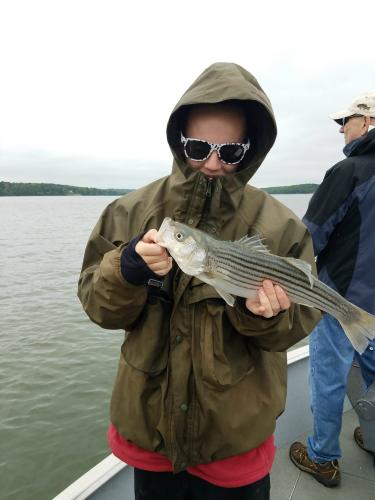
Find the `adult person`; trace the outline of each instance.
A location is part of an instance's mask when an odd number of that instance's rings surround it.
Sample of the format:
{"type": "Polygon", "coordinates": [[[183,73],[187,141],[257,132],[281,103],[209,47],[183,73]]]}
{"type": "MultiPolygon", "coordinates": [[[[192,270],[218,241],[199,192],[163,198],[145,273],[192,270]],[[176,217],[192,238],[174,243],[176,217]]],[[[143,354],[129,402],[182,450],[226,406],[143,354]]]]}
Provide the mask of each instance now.
{"type": "MultiPolygon", "coordinates": [[[[311,232],[317,261],[319,279],[337,291],[352,302],[371,313],[375,314],[375,157],[375,91],[360,95],[346,110],[330,115],[340,126],[339,132],[344,134],[345,143],[344,154],[348,157],[328,170],[322,183],[312,197],[303,220],[311,232]]],[[[375,380],[374,340],[370,344],[362,356],[355,352],[337,320],[325,313],[310,337],[310,370],[311,404],[314,424],[313,433],[307,440],[307,446],[299,442],[293,443],[290,449],[290,458],[298,468],[313,475],[320,482],[327,487],[340,485],[340,473],[338,459],[342,456],[339,441],[347,379],[354,357],[359,363],[366,388],[375,380]]],[[[353,434],[358,445],[364,447],[359,426],[353,434]]]]}
{"type": "Polygon", "coordinates": [[[268,499],[270,487],[269,473],[274,457],[273,433],[276,419],[284,410],[286,386],[286,349],[308,334],[318,319],[318,312],[291,303],[283,290],[266,279],[255,300],[238,300],[234,307],[228,306],[213,288],[197,279],[183,274],[172,262],[166,250],[155,243],[155,234],[166,216],[227,240],[236,240],[247,234],[259,233],[274,253],[302,258],[314,264],[312,245],[308,231],[290,211],[271,196],[247,184],[262,162],[276,138],[276,126],[270,102],[255,78],[240,66],[229,63],[216,63],[207,68],[184,94],[172,112],[167,127],[167,137],[174,159],[171,174],[117,200],[107,207],[94,229],[87,246],[79,286],[79,296],[85,310],[92,320],[104,328],[126,330],[117,376],[112,396],[109,441],[113,453],[134,467],[136,500],[268,499]]]}

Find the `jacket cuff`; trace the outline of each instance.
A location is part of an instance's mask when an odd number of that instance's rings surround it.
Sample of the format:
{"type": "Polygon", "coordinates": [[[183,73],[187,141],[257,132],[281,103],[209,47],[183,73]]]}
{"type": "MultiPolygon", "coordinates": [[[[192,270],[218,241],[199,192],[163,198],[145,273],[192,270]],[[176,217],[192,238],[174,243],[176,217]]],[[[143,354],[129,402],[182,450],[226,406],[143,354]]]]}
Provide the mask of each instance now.
{"type": "Polygon", "coordinates": [[[136,285],[142,285],[147,283],[151,279],[163,281],[163,277],[159,276],[150,269],[140,255],[135,251],[135,247],[140,240],[141,240],[145,233],[144,233],[132,239],[122,252],[121,254],[120,265],[121,273],[124,279],[131,284],[136,285]]]}

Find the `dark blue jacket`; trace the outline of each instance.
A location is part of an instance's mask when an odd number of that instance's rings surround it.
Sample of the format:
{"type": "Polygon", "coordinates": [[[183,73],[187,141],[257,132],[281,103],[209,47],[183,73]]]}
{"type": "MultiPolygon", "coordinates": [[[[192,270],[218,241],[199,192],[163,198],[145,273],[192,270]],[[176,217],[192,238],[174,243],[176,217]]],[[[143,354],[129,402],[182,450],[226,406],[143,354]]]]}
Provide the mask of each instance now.
{"type": "Polygon", "coordinates": [[[317,263],[319,279],[336,290],[347,299],[375,315],[375,130],[371,130],[365,137],[351,152],[348,158],[338,163],[327,171],[323,181],[311,199],[303,220],[312,235],[317,263]]]}

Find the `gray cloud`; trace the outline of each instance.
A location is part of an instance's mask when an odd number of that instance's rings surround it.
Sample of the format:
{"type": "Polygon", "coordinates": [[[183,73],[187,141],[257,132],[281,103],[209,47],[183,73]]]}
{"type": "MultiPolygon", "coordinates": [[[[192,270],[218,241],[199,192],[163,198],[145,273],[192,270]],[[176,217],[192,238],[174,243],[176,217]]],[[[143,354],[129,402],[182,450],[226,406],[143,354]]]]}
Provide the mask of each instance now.
{"type": "Polygon", "coordinates": [[[160,162],[153,162],[147,161],[90,157],[57,155],[41,151],[0,151],[0,159],[1,169],[0,180],[11,182],[42,182],[73,185],[78,186],[104,188],[137,188],[157,178],[168,174],[170,170],[167,160],[164,165],[160,162]]]}
{"type": "MultiPolygon", "coordinates": [[[[355,12],[347,0],[331,3],[321,0],[308,5],[292,1],[245,5],[241,0],[233,0],[230,14],[225,5],[215,4],[215,22],[207,23],[212,13],[210,5],[193,0],[183,19],[177,4],[169,5],[166,17],[159,3],[144,10],[142,3],[125,5],[121,2],[104,3],[99,0],[83,0],[63,3],[47,2],[43,12],[36,8],[38,2],[31,0],[20,8],[16,2],[0,8],[0,45],[12,48],[0,54],[2,76],[0,83],[0,180],[30,182],[50,182],[94,187],[135,188],[169,173],[172,161],[165,139],[165,125],[174,103],[203,68],[217,60],[232,60],[242,65],[255,75],[271,100],[278,125],[278,138],[273,148],[251,182],[258,186],[281,185],[321,181],[325,171],[342,157],[343,138],[327,115],[344,107],[363,90],[375,88],[373,47],[366,40],[358,47],[347,39],[354,26],[365,34],[372,31],[372,18],[355,12]],[[182,43],[181,34],[194,24],[195,29],[187,44],[182,43]],[[207,44],[196,34],[204,30],[206,39],[215,42],[207,44]],[[90,16],[76,16],[81,12],[90,12],[90,16]],[[196,19],[195,6],[202,15],[196,19]],[[181,40],[173,45],[170,40],[181,40]]],[[[373,0],[363,0],[361,9],[370,11],[373,0]]]]}

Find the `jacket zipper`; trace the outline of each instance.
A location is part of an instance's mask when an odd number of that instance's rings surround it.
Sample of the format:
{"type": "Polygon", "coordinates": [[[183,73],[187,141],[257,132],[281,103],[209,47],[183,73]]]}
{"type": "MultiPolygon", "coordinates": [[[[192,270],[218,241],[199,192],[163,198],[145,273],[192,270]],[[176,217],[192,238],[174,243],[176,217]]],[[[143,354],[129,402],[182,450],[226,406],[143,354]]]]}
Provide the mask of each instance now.
{"type": "Polygon", "coordinates": [[[202,218],[203,220],[206,216],[206,212],[208,211],[208,207],[212,196],[212,191],[214,182],[213,179],[208,179],[207,182],[205,197],[205,200],[202,212],[202,218]]]}
{"type": "Polygon", "coordinates": [[[211,198],[212,194],[212,186],[213,180],[209,178],[208,181],[206,191],[206,199],[209,198],[211,198]]]}
{"type": "MultiPolygon", "coordinates": [[[[212,191],[214,182],[213,179],[207,178],[207,182],[205,195],[205,199],[202,210],[202,218],[200,219],[204,220],[206,216],[206,214],[210,200],[212,196],[212,191]]],[[[179,267],[177,267],[173,280],[174,282],[174,291],[177,289],[179,280],[180,279],[181,271],[179,267]]]]}

